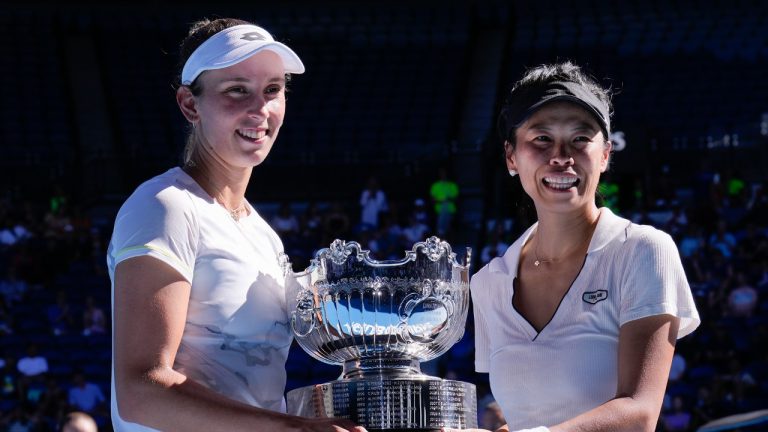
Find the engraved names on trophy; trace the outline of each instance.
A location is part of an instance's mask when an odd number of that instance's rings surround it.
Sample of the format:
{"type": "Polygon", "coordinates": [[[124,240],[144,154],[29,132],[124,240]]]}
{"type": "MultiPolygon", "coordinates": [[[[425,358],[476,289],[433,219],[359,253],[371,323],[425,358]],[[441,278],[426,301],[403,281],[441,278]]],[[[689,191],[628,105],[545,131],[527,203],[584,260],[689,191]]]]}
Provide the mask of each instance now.
{"type": "Polygon", "coordinates": [[[467,406],[474,406],[476,402],[473,386],[463,382],[434,379],[422,380],[399,380],[386,379],[379,381],[370,380],[340,381],[321,385],[323,406],[321,412],[316,411],[314,416],[321,417],[330,416],[351,419],[357,422],[385,429],[438,429],[444,426],[461,427],[474,424],[474,419],[470,417],[476,414],[474,410],[467,410],[467,406]]]}

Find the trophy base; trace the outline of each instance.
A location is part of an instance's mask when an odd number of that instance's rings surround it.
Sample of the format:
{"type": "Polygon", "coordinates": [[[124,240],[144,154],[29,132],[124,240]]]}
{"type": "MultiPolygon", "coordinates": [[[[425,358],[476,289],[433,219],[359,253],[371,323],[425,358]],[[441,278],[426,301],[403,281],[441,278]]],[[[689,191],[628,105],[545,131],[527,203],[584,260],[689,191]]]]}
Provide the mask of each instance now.
{"type": "Polygon", "coordinates": [[[463,429],[470,428],[477,428],[476,393],[474,384],[421,375],[406,378],[356,379],[343,379],[323,384],[298,388],[287,393],[287,405],[289,414],[312,418],[346,418],[371,431],[402,432],[427,432],[438,431],[443,427],[463,429]]]}

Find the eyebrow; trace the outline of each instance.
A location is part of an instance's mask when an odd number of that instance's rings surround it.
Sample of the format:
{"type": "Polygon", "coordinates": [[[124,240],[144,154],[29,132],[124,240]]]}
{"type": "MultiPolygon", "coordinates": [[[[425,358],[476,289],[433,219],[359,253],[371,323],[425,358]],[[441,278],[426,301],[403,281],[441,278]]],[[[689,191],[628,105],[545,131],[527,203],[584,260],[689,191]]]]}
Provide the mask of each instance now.
{"type": "MultiPolygon", "coordinates": [[[[253,81],[249,79],[244,77],[236,77],[232,78],[224,78],[218,81],[217,84],[232,82],[236,82],[249,83],[253,81]]],[[[281,76],[275,76],[267,80],[268,83],[280,83],[284,84],[286,81],[285,75],[281,76]]]]}
{"type": "MultiPolygon", "coordinates": [[[[596,132],[600,129],[596,129],[593,125],[588,122],[582,121],[577,121],[574,130],[583,131],[591,131],[596,132]]],[[[550,124],[552,122],[540,122],[532,124],[527,128],[530,130],[542,130],[547,131],[551,129],[550,124]]]]}

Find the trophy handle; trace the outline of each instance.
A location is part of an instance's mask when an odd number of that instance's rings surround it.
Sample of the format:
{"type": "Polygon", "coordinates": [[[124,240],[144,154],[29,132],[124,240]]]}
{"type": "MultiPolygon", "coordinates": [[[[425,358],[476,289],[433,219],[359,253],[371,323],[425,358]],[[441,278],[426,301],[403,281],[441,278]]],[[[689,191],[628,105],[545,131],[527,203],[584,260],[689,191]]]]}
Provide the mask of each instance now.
{"type": "Polygon", "coordinates": [[[296,306],[296,310],[291,313],[291,328],[295,335],[300,338],[308,336],[315,328],[317,324],[317,321],[312,297],[306,297],[299,299],[296,306]],[[298,328],[297,321],[303,322],[302,327],[307,326],[306,330],[298,328]]]}
{"type": "Polygon", "coordinates": [[[429,343],[435,340],[451,320],[454,310],[452,300],[448,297],[444,296],[438,297],[430,296],[426,293],[422,294],[411,293],[402,300],[399,309],[400,323],[398,327],[400,328],[399,332],[404,341],[410,343],[414,342],[423,343],[429,343]],[[445,311],[445,317],[443,321],[435,324],[433,328],[426,334],[420,334],[411,330],[411,326],[409,322],[415,310],[419,307],[425,304],[426,301],[430,303],[430,310],[441,308],[445,311]]]}

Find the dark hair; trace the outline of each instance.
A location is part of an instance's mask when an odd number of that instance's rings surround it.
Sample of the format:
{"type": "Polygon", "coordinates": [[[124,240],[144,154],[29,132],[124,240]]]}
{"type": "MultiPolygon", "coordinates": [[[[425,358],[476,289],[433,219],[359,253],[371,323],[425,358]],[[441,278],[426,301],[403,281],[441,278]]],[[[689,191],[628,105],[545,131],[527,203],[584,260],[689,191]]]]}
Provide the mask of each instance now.
{"type": "MultiPolygon", "coordinates": [[[[608,106],[609,114],[612,114],[612,108],[610,90],[600,85],[597,81],[578,66],[568,61],[560,63],[544,64],[527,70],[522,78],[515,83],[500,112],[497,125],[500,138],[505,141],[514,136],[519,124],[511,124],[518,119],[511,119],[509,107],[518,94],[530,88],[544,85],[558,81],[572,82],[582,86],[608,106]]],[[[510,143],[514,148],[515,142],[510,143]]],[[[603,137],[608,140],[608,136],[603,137]]]]}
{"type": "MultiPolygon", "coordinates": [[[[187,35],[182,41],[179,48],[179,62],[177,66],[178,73],[175,80],[175,85],[179,87],[181,80],[181,73],[185,64],[194,51],[207,40],[212,36],[227,28],[233,27],[238,25],[251,24],[250,22],[243,20],[231,18],[222,18],[211,20],[205,18],[192,24],[187,35]]],[[[202,89],[196,78],[189,86],[193,95],[199,95],[202,89]]]]}

